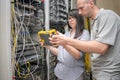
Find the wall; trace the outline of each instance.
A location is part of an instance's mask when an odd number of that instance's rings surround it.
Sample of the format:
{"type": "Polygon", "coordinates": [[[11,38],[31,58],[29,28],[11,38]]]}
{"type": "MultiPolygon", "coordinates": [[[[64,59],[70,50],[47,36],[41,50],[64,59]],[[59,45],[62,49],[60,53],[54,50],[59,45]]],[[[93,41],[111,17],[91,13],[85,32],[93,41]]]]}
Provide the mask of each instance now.
{"type": "Polygon", "coordinates": [[[118,3],[119,7],[118,5],[119,16],[120,14],[120,0],[117,1],[119,1],[118,3]]]}
{"type": "Polygon", "coordinates": [[[119,3],[120,5],[120,0],[96,0],[96,5],[101,8],[102,7],[108,9],[110,9],[114,11],[119,15],[120,15],[120,7],[119,3]]]}
{"type": "Polygon", "coordinates": [[[12,80],[12,73],[11,58],[11,46],[10,43],[11,45],[10,36],[10,30],[11,26],[10,21],[10,0],[0,0],[0,80],[12,80]]]}

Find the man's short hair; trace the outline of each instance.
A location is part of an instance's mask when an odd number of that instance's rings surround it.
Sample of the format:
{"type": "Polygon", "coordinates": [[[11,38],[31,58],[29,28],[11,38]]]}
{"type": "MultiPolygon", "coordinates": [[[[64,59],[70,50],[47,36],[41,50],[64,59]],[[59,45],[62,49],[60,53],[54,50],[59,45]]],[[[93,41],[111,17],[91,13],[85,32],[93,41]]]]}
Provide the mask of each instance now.
{"type": "MultiPolygon", "coordinates": [[[[88,0],[84,0],[86,3],[90,1],[88,0]]],[[[96,0],[94,0],[93,1],[96,5],[96,0]]]]}

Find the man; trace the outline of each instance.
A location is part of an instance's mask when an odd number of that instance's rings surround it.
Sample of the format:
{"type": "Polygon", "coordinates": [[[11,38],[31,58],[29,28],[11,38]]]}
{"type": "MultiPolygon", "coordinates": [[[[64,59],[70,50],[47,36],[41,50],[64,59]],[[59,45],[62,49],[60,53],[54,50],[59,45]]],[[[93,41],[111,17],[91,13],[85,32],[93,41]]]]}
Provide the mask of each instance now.
{"type": "Polygon", "coordinates": [[[66,46],[67,45],[72,46],[84,52],[88,52],[92,54],[92,67],[93,77],[97,80],[120,80],[120,45],[120,19],[118,15],[112,11],[110,10],[106,10],[102,8],[100,9],[93,3],[96,1],[92,0],[77,0],[77,6],[79,10],[79,14],[83,15],[84,16],[92,19],[91,32],[91,39],[90,41],[86,41],[71,39],[62,35],[54,35],[53,38],[49,39],[51,40],[51,43],[64,46],[65,48],[66,46]]]}

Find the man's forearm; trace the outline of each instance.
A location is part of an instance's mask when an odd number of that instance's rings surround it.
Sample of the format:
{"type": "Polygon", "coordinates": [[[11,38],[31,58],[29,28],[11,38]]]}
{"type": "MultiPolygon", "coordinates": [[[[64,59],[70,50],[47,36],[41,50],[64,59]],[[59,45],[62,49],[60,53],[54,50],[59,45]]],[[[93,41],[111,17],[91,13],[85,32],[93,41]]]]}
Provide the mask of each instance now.
{"type": "Polygon", "coordinates": [[[89,41],[85,40],[87,41],[83,40],[79,40],[68,38],[67,40],[66,38],[67,45],[70,45],[76,48],[77,49],[78,49],[84,52],[95,53],[104,54],[108,48],[108,45],[106,44],[104,44],[94,40],[93,41],[89,41]]]}

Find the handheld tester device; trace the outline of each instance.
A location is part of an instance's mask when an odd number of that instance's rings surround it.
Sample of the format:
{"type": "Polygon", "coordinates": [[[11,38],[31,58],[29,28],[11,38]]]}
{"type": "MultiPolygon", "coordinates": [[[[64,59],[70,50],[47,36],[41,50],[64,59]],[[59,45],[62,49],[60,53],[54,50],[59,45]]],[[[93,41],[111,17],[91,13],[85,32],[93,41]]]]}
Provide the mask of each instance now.
{"type": "Polygon", "coordinates": [[[51,45],[49,46],[54,45],[49,42],[49,37],[52,37],[52,35],[56,35],[57,33],[58,32],[54,29],[51,30],[45,31],[40,31],[39,30],[38,35],[41,40],[42,43],[43,41],[43,45],[47,46],[49,45],[51,45]]]}

